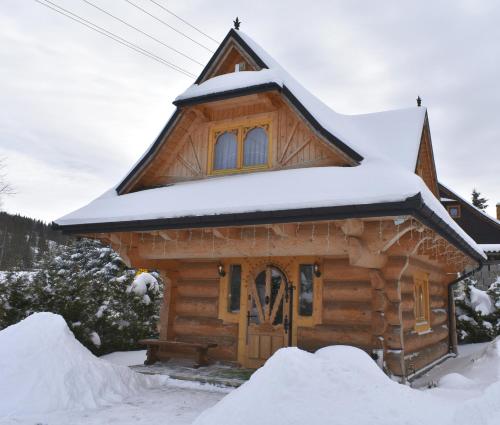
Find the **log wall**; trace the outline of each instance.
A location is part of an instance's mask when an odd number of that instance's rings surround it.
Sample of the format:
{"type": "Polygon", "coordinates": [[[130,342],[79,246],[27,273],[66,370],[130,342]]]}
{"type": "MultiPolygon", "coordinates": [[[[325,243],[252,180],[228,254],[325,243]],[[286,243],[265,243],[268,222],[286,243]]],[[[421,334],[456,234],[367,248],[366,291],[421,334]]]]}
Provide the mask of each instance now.
{"type": "Polygon", "coordinates": [[[403,292],[402,297],[405,301],[403,310],[407,320],[404,324],[404,358],[406,371],[409,375],[447,354],[450,346],[448,319],[448,293],[446,281],[446,274],[438,267],[430,262],[420,258],[413,257],[401,278],[403,292]],[[415,324],[414,307],[415,296],[414,292],[413,275],[420,272],[429,273],[429,297],[430,319],[430,330],[418,334],[414,329],[415,324]]]}
{"type": "Polygon", "coordinates": [[[217,348],[210,350],[210,357],[217,360],[224,360],[235,361],[237,357],[238,324],[227,324],[218,318],[219,286],[219,277],[217,273],[217,264],[212,262],[185,262],[178,267],[175,291],[175,299],[169,307],[174,314],[171,334],[167,336],[178,341],[191,342],[213,342],[218,344],[217,348]]]}
{"type": "Polygon", "coordinates": [[[298,327],[298,333],[297,344],[300,348],[312,351],[328,345],[341,344],[353,345],[366,350],[372,349],[372,299],[369,269],[350,266],[347,259],[325,259],[323,263],[323,299],[321,324],[311,327],[298,327]]]}

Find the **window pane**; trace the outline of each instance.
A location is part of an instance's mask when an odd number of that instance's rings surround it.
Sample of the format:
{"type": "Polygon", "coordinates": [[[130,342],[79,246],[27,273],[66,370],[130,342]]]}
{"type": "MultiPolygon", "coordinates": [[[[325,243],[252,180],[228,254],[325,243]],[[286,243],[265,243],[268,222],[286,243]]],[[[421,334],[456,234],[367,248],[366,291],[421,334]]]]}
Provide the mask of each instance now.
{"type": "Polygon", "coordinates": [[[228,311],[233,313],[240,312],[240,304],[241,282],[241,265],[231,265],[230,272],[230,281],[228,311]]]}
{"type": "Polygon", "coordinates": [[[258,127],[252,129],[246,134],[244,142],[244,166],[262,165],[267,164],[268,141],[268,137],[266,132],[262,127],[258,127]]]}
{"type": "Polygon", "coordinates": [[[213,166],[214,170],[233,169],[237,167],[237,136],[235,131],[231,132],[225,132],[218,136],[215,146],[214,151],[214,162],[213,166]]]}
{"type": "Polygon", "coordinates": [[[300,265],[300,276],[299,299],[299,314],[302,316],[312,316],[313,310],[313,265],[300,265]]]}

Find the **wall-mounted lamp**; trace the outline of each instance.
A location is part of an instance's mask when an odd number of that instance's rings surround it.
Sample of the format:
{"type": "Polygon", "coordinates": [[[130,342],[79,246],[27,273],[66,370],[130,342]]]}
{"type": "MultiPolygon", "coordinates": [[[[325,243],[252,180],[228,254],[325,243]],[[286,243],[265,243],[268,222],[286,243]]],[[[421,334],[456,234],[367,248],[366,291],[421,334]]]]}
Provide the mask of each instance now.
{"type": "Polygon", "coordinates": [[[313,268],[314,275],[315,275],[318,279],[321,275],[320,265],[318,263],[314,263],[313,268]]]}
{"type": "Polygon", "coordinates": [[[222,263],[219,263],[217,267],[218,273],[220,277],[224,277],[226,274],[224,267],[222,263]]]}

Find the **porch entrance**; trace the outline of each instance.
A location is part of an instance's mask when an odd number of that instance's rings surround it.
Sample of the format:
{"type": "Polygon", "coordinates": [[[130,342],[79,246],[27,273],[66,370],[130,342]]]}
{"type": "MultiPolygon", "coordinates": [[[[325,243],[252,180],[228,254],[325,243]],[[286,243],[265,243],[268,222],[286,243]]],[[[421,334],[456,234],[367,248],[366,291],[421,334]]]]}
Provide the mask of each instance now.
{"type": "Polygon", "coordinates": [[[291,345],[292,299],[293,301],[292,287],[284,273],[276,267],[269,265],[257,274],[254,281],[249,282],[247,321],[247,366],[253,368],[260,367],[276,350],[291,345]]]}

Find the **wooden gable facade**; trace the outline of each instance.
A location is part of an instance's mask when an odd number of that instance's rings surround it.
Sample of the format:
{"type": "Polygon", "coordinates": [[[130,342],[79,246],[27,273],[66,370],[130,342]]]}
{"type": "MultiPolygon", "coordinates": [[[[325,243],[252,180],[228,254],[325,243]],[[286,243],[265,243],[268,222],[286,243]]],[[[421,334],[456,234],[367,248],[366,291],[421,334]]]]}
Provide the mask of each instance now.
{"type": "MultiPolygon", "coordinates": [[[[166,282],[160,325],[160,340],[191,344],[216,344],[210,351],[212,359],[231,362],[247,367],[260,367],[279,347],[296,346],[310,351],[333,344],[355,345],[371,354],[387,372],[405,379],[456,350],[453,305],[450,301],[450,284],[467,265],[475,266],[480,260],[440,223],[434,221],[417,196],[404,202],[325,210],[305,209],[288,213],[227,215],[208,219],[188,218],[161,224],[157,222],[79,227],[71,231],[104,241],[116,249],[131,266],[160,270],[166,282]]],[[[177,102],[177,109],[155,144],[116,190],[120,195],[169,185],[258,172],[310,167],[357,167],[363,158],[319,129],[315,121],[283,92],[269,86],[263,90],[177,102]],[[214,143],[227,130],[234,133],[239,145],[235,168],[220,170],[214,168],[214,143]],[[246,166],[241,151],[246,135],[254,128],[261,128],[267,138],[267,158],[258,165],[246,166]]],[[[265,62],[232,30],[198,79],[198,83],[242,69],[255,70],[266,68],[265,62]]],[[[426,119],[415,170],[436,196],[438,192],[429,127],[426,119]]],[[[190,355],[187,345],[162,347],[157,354],[161,358],[190,355]]],[[[273,187],[262,187],[263,191],[272,191],[273,187]]],[[[290,181],[290,191],[296,182],[290,181]]]]}

